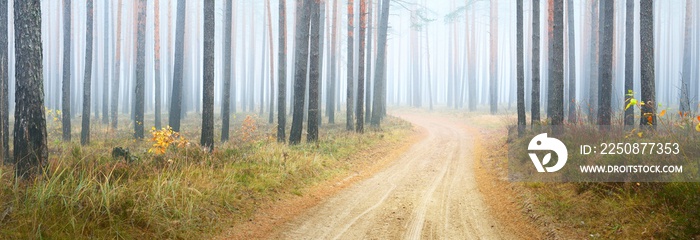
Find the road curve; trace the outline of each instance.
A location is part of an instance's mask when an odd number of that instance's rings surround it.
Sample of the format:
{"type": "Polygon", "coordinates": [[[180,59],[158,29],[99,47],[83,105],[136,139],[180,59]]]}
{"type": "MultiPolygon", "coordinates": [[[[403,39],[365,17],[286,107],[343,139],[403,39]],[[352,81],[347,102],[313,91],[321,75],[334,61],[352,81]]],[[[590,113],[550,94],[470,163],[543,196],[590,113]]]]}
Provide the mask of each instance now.
{"type": "Polygon", "coordinates": [[[497,224],[491,215],[477,187],[473,166],[474,156],[472,149],[474,138],[468,135],[463,126],[443,116],[413,113],[405,113],[398,116],[427,131],[426,137],[413,146],[385,169],[327,199],[284,225],[278,233],[273,235],[275,239],[512,239],[511,235],[504,232],[504,228],[497,224]]]}

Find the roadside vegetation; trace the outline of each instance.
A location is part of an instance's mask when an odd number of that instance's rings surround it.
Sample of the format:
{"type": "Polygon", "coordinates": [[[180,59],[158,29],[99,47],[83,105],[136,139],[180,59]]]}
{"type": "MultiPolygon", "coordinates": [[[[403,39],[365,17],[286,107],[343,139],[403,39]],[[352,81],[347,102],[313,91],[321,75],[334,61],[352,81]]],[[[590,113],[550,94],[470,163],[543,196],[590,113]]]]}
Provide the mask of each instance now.
{"type": "MultiPolygon", "coordinates": [[[[481,133],[481,149],[503,149],[498,151],[478,151],[479,163],[491,177],[480,178],[480,188],[498,188],[513,194],[508,197],[516,209],[531,221],[536,223],[545,236],[553,238],[624,239],[692,239],[700,237],[700,184],[690,182],[654,183],[570,183],[508,182],[508,147],[519,144],[511,141],[523,141],[530,142],[530,138],[508,138],[508,126],[514,125],[516,117],[510,114],[497,116],[500,120],[493,121],[493,117],[481,116],[477,114],[465,113],[458,116],[479,129],[481,133]],[[487,183],[483,181],[496,181],[496,183],[487,183]]],[[[670,114],[672,109],[660,110],[656,117],[658,121],[657,130],[640,130],[639,126],[635,126],[635,130],[629,129],[627,134],[618,138],[632,138],[627,142],[634,141],[666,142],[670,141],[683,142],[685,155],[692,161],[697,161],[700,154],[700,130],[695,129],[700,123],[698,117],[680,113],[670,114]]],[[[590,135],[590,131],[576,133],[568,132],[562,137],[562,141],[582,141],[601,138],[603,134],[596,136],[590,135]]],[[[571,129],[584,128],[590,125],[587,120],[583,119],[576,125],[563,125],[571,129]]],[[[612,124],[622,125],[622,116],[617,116],[612,124]]],[[[505,211],[503,206],[491,206],[496,212],[505,211]]],[[[647,158],[656,157],[658,162],[664,160],[656,156],[639,156],[647,158]]],[[[517,136],[517,130],[513,126],[510,133],[517,136]]]]}
{"type": "MultiPolygon", "coordinates": [[[[358,159],[353,159],[353,153],[367,151],[379,147],[392,148],[404,141],[411,131],[411,124],[388,116],[382,130],[369,130],[363,135],[346,131],[344,125],[323,125],[319,142],[292,146],[276,142],[275,126],[254,115],[234,115],[231,140],[220,144],[210,153],[198,144],[200,117],[193,114],[183,121],[183,133],[175,133],[167,128],[159,130],[152,129],[143,141],[133,140],[129,130],[134,126],[123,125],[115,132],[105,125],[97,124],[92,127],[92,143],[88,146],[61,142],[60,112],[47,111],[49,160],[42,174],[34,180],[24,181],[15,178],[11,166],[0,166],[0,239],[85,239],[89,238],[164,239],[191,239],[217,235],[226,228],[248,220],[260,205],[292,194],[301,195],[305,187],[347,172],[358,159]]],[[[124,116],[123,122],[131,122],[124,116]]],[[[146,121],[153,121],[150,115],[146,121]]]]}

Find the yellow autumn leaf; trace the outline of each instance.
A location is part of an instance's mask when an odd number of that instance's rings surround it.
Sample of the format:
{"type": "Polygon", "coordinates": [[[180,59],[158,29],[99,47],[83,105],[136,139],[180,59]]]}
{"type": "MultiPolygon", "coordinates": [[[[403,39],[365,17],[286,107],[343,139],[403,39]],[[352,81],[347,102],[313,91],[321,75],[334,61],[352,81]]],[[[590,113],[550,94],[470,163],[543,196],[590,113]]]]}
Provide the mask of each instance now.
{"type": "Polygon", "coordinates": [[[700,132],[700,124],[698,124],[695,129],[696,129],[696,131],[700,132]]]}
{"type": "Polygon", "coordinates": [[[666,110],[662,110],[660,114],[659,113],[659,117],[663,117],[666,113],[666,110]]]}
{"type": "Polygon", "coordinates": [[[633,98],[631,98],[625,109],[626,110],[630,108],[630,107],[635,105],[637,104],[637,100],[633,98]]]}
{"type": "Polygon", "coordinates": [[[642,136],[643,138],[643,132],[639,132],[637,135],[641,138],[642,136]]]}

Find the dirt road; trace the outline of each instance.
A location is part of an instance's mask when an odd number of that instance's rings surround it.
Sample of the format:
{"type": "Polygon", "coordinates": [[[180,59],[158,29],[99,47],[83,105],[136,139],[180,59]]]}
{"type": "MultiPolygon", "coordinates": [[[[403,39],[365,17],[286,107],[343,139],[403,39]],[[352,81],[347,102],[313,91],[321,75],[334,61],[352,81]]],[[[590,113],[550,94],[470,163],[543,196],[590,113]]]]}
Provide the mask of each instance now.
{"type": "Polygon", "coordinates": [[[398,114],[427,132],[427,137],[413,146],[403,155],[383,171],[342,191],[310,209],[281,228],[274,238],[291,239],[509,239],[513,238],[491,216],[477,187],[474,175],[472,147],[473,140],[460,125],[444,117],[422,114],[398,114]]]}

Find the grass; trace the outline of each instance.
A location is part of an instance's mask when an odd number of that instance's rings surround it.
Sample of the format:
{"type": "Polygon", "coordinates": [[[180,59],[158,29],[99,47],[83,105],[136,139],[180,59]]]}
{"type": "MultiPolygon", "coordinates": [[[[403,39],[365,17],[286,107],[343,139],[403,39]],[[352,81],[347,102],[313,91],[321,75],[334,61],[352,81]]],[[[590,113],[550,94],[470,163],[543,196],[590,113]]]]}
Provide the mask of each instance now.
{"type": "MultiPolygon", "coordinates": [[[[273,201],[287,194],[302,195],[304,187],[347,172],[358,160],[353,158],[354,153],[366,151],[379,145],[390,147],[401,143],[410,132],[411,124],[389,117],[381,130],[371,130],[362,135],[346,132],[343,124],[323,125],[319,143],[290,146],[277,143],[274,135],[276,126],[264,123],[266,119],[253,116],[257,127],[253,134],[242,141],[241,122],[247,116],[240,114],[233,119],[231,141],[225,143],[217,142],[213,153],[208,153],[196,144],[179,148],[171,147],[164,155],[156,155],[146,152],[152,143],[148,140],[134,140],[131,136],[132,125],[124,124],[115,132],[93,119],[91,144],[83,147],[77,144],[79,133],[74,126],[74,143],[65,143],[60,140],[60,122],[48,117],[49,147],[50,153],[48,165],[41,176],[31,181],[20,181],[14,179],[12,166],[0,166],[0,239],[87,239],[91,238],[142,239],[185,239],[210,237],[239,222],[246,221],[262,203],[273,201]],[[127,148],[139,159],[131,163],[111,157],[111,152],[114,147],[127,148]]],[[[191,114],[183,123],[181,134],[196,143],[199,138],[199,116],[191,114]]],[[[146,123],[152,123],[153,116],[147,116],[146,123]]],[[[128,118],[121,118],[120,123],[128,123],[128,118]]],[[[341,118],[337,123],[345,123],[341,118]]]]}
{"type": "MultiPolygon", "coordinates": [[[[634,183],[548,183],[536,182],[528,183],[506,182],[509,188],[516,189],[518,205],[523,215],[539,225],[544,233],[550,238],[629,239],[696,239],[700,238],[700,183],[634,183]]],[[[481,156],[481,160],[498,181],[507,181],[508,157],[508,148],[516,144],[508,141],[506,126],[515,124],[515,116],[511,114],[499,116],[483,117],[466,114],[459,116],[466,122],[481,129],[484,149],[504,149],[500,151],[491,151],[481,156]],[[484,119],[490,119],[489,124],[484,124],[484,119]],[[494,122],[501,126],[497,128],[493,127],[494,122]],[[499,117],[502,121],[493,121],[499,117]]],[[[670,115],[661,118],[661,129],[653,133],[646,131],[641,139],[652,142],[681,142],[689,161],[697,161],[700,154],[700,134],[693,128],[698,122],[689,125],[685,122],[689,119],[670,115]]],[[[586,135],[579,132],[563,137],[562,141],[575,141],[600,140],[602,136],[586,135]]],[[[615,124],[621,124],[621,117],[617,116],[615,124]]],[[[530,138],[514,140],[529,142],[530,138]]],[[[638,138],[637,134],[632,134],[633,138],[638,138]]],[[[567,126],[573,129],[577,127],[567,126]]]]}

